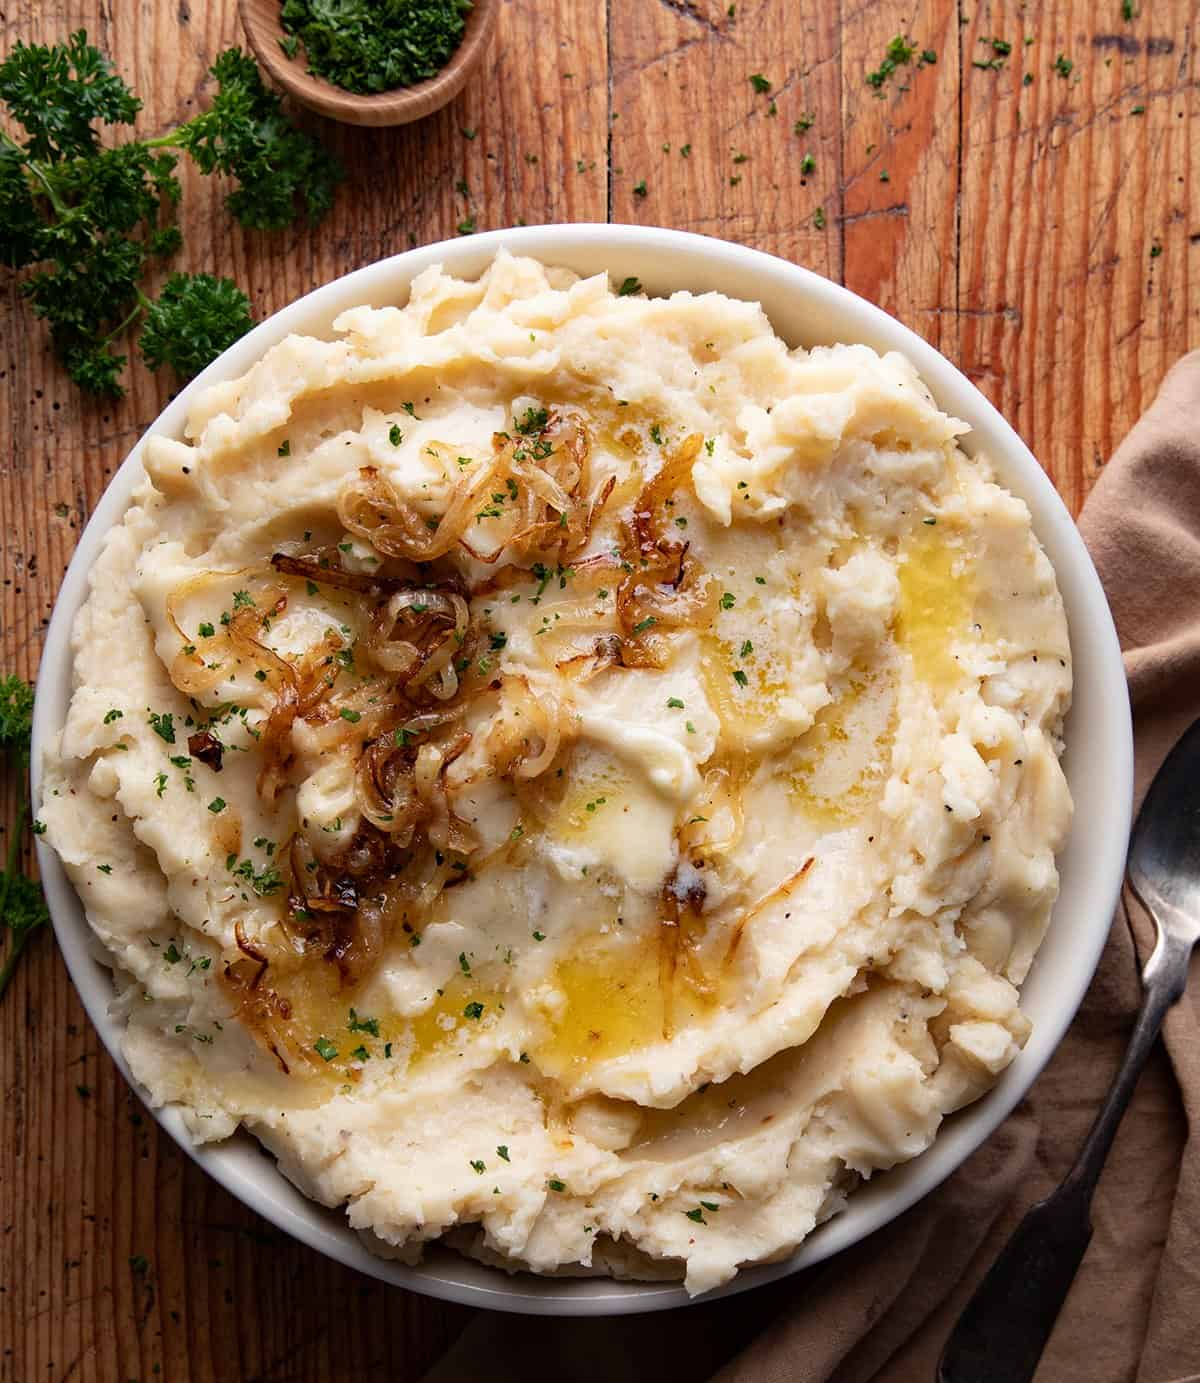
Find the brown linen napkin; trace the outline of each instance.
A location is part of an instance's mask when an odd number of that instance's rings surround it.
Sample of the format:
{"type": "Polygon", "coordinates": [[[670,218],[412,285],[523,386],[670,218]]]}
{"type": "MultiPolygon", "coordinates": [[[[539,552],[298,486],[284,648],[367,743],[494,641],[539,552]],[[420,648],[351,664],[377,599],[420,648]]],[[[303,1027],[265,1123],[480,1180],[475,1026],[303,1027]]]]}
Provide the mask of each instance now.
{"type": "MultiPolygon", "coordinates": [[[[1148,955],[1153,927],[1128,897],[1116,918],[1095,980],[1073,1026],[1028,1097],[989,1141],[939,1189],[897,1221],[824,1265],[750,1294],[653,1316],[610,1320],[535,1319],[480,1312],[424,1383],[504,1383],[549,1378],[580,1382],[662,1378],[667,1383],[931,1383],[944,1340],[974,1287],[1028,1206],[1051,1191],[1067,1170],[1120,1062],[1140,999],[1137,958],[1148,955]]],[[[1187,996],[1168,1015],[1164,1039],[1143,1075],[1097,1190],[1094,1238],[1039,1368],[1038,1383],[1179,1383],[1200,1379],[1200,1066],[1200,963],[1187,996]]],[[[1137,801],[1167,750],[1200,712],[1200,351],[1175,365],[1154,403],[1115,454],[1086,504],[1080,524],[1111,602],[1124,651],[1135,720],[1137,801]]]]}

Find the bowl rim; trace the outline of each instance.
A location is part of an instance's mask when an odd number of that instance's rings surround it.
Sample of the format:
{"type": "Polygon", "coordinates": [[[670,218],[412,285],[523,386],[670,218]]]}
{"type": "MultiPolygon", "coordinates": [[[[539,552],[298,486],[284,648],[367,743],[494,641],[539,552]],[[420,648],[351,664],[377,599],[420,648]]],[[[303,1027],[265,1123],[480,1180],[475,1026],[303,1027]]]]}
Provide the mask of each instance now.
{"type": "MultiPolygon", "coordinates": [[[[690,1299],[680,1284],[511,1274],[436,1248],[415,1266],[372,1254],[349,1228],[341,1209],[329,1210],[301,1195],[246,1131],[220,1143],[194,1147],[177,1108],[148,1109],[177,1144],[233,1195],[289,1235],[350,1267],[423,1294],[468,1305],[532,1314],[606,1315],[667,1309],[739,1293],[822,1261],[887,1224],[940,1184],[999,1126],[1037,1078],[1075,1015],[1100,957],[1120,890],[1132,808],[1133,756],[1130,710],[1116,631],[1092,560],[1064,503],[1024,442],[971,382],[931,345],[874,304],[807,268],[755,249],[681,230],[602,223],[501,229],[421,247],[370,264],[317,288],[265,319],[181,390],[143,434],[114,474],[85,526],[63,579],[46,634],[37,681],[31,756],[32,801],[39,803],[44,753],[64,718],[71,687],[71,631],[76,613],[88,594],[88,573],[110,528],[120,522],[141,472],[140,453],[151,434],[180,435],[191,401],[209,385],[239,376],[271,346],[293,331],[324,331],[340,310],[364,302],[403,302],[415,274],[437,262],[461,276],[479,272],[501,248],[594,273],[600,264],[624,275],[644,258],[662,271],[638,270],[653,292],[655,278],[670,279],[672,293],[706,278],[744,278],[790,295],[793,308],[813,317],[854,318],[854,339],[906,353],[942,407],[972,425],[964,449],[980,438],[1004,483],[1029,505],[1039,539],[1052,558],[1068,614],[1076,681],[1072,721],[1086,709],[1082,727],[1104,750],[1073,755],[1069,730],[1066,755],[1087,790],[1076,794],[1076,821],[1059,866],[1072,859],[1072,932],[1060,943],[1070,951],[1068,973],[1048,975],[1040,990],[1053,996],[1024,1050],[983,1098],[948,1117],[920,1157],[876,1176],[853,1194],[846,1209],[816,1229],[793,1254],[777,1262],[745,1268],[725,1287],[690,1299]]],[[[57,942],[76,990],[106,1049],[131,1087],[146,1101],[119,1048],[124,1024],[109,1015],[113,981],[56,852],[35,837],[37,857],[57,942]]],[[[1062,929],[1063,888],[1045,940],[1062,929]]],[[[781,300],[748,293],[774,319],[781,300]]],[[[1022,996],[1039,973],[1036,961],[1022,996]]]]}

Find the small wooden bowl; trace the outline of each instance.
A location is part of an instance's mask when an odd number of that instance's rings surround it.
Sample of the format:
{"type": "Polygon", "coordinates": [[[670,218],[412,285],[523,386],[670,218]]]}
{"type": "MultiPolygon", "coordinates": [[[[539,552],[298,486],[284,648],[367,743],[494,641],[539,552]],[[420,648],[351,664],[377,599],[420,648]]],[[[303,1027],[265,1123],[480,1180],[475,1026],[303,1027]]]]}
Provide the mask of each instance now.
{"type": "Polygon", "coordinates": [[[285,35],[280,22],[280,0],[238,0],[241,19],[252,49],[264,69],[300,103],[328,118],[360,126],[394,126],[417,120],[442,107],[456,96],[482,58],[490,40],[499,10],[499,0],[473,0],[460,43],[447,65],[432,78],[414,85],[372,95],[356,95],[307,72],[302,46],[295,59],[289,59],[279,44],[285,35]]]}

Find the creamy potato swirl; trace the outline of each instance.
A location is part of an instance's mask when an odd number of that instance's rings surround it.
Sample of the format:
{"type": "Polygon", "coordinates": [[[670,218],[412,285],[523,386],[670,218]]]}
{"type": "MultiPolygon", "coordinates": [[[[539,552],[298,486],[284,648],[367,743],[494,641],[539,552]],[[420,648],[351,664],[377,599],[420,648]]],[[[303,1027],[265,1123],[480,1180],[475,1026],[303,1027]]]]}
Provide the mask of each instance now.
{"type": "Polygon", "coordinates": [[[74,631],[75,685],[65,728],[48,755],[41,815],[113,966],[131,1069],[156,1104],[178,1104],[199,1141],[251,1129],[305,1192],[345,1213],[374,1249],[411,1257],[436,1238],[511,1269],[680,1277],[696,1293],[796,1246],[863,1179],[928,1147],[945,1114],[985,1092],[1028,1036],[1017,990],[1048,923],[1071,803],[1058,761],[1072,675],[1063,603],[1025,507],[957,444],[966,427],[938,409],[907,359],[856,345],[789,351],[758,306],[712,294],[649,298],[502,253],[478,282],[427,270],[404,307],[356,308],[338,318],[331,341],[293,336],[194,403],[185,440],[151,439],[135,501],[108,540],[74,631]]]}

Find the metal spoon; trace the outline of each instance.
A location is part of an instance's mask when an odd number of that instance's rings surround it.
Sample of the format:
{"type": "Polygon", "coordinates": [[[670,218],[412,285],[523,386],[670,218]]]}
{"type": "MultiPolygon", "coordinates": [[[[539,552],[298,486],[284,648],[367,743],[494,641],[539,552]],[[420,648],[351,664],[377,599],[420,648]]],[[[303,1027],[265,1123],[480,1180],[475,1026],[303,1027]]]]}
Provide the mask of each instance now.
{"type": "Polygon", "coordinates": [[[1070,1173],[1053,1194],[1030,1209],[976,1291],[951,1333],[938,1366],[937,1383],[1027,1383],[1033,1375],[1092,1235],[1090,1205],[1099,1175],[1136,1083],[1157,1038],[1166,1012],[1185,991],[1191,949],[1200,936],[1200,719],[1178,741],[1153,780],[1135,824],[1127,864],[1127,880],[1157,925],[1157,943],[1142,972],[1144,997],[1124,1061],[1070,1173]]]}

